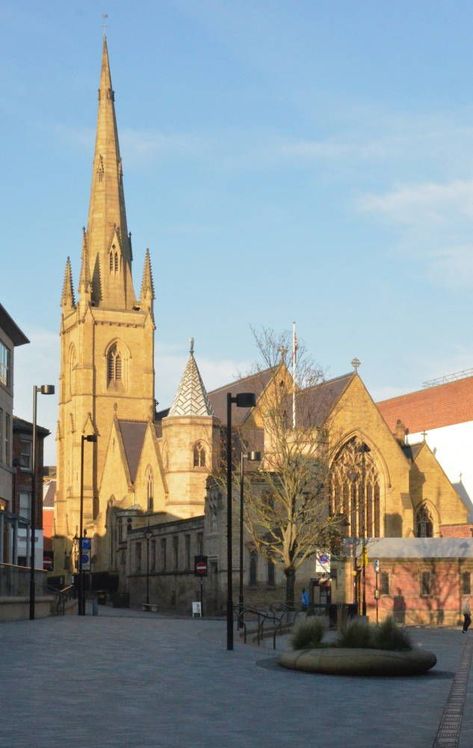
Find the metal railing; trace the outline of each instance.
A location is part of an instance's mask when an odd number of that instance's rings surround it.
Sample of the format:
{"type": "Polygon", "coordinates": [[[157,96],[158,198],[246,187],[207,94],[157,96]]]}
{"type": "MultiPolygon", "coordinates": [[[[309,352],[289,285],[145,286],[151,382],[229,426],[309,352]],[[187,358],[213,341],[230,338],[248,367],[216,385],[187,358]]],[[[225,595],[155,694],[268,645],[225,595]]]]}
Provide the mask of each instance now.
{"type": "Polygon", "coordinates": [[[69,585],[61,589],[59,589],[52,587],[48,587],[48,593],[55,596],[55,600],[54,611],[57,616],[61,615],[65,615],[66,602],[74,598],[75,596],[75,590],[74,585],[69,585]]]}
{"type": "Polygon", "coordinates": [[[284,604],[278,605],[274,604],[266,610],[262,610],[251,607],[243,607],[242,615],[237,611],[236,619],[243,630],[243,640],[246,645],[250,626],[247,625],[251,622],[256,622],[256,629],[253,631],[257,645],[260,646],[262,640],[268,635],[272,635],[273,643],[273,649],[276,650],[276,642],[277,636],[284,632],[289,628],[293,626],[299,613],[291,607],[284,604]],[[250,621],[247,620],[249,615],[250,621]]]}
{"type": "MultiPolygon", "coordinates": [[[[30,568],[11,564],[0,563],[0,597],[28,597],[30,592],[30,568]]],[[[35,569],[34,575],[35,579],[35,594],[38,596],[43,596],[47,594],[47,572],[41,569],[35,569]]]]}

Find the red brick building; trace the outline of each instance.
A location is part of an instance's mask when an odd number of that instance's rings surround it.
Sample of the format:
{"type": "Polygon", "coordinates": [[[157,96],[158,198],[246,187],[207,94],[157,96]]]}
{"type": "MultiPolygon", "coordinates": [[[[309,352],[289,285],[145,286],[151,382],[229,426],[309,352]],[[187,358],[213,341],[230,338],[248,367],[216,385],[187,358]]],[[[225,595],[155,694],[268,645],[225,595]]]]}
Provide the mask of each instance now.
{"type": "MultiPolygon", "coordinates": [[[[458,625],[462,620],[463,602],[472,594],[473,556],[473,538],[386,538],[367,541],[366,590],[367,611],[370,621],[376,621],[376,607],[380,621],[391,614],[400,624],[413,625],[458,625]],[[378,605],[376,605],[375,589],[379,592],[378,605]],[[375,561],[379,562],[379,572],[375,571],[375,561]]],[[[358,568],[361,564],[361,543],[357,548],[358,568]]]]}
{"type": "MultiPolygon", "coordinates": [[[[31,423],[15,416],[13,422],[13,458],[12,462],[14,471],[13,480],[13,513],[16,518],[17,537],[16,550],[16,563],[23,566],[29,566],[29,525],[31,513],[32,485],[32,461],[33,427],[31,423]]],[[[43,569],[43,512],[42,487],[44,440],[50,433],[46,428],[37,425],[36,430],[37,439],[36,453],[35,513],[36,521],[35,531],[36,541],[35,566],[43,569]]]]}

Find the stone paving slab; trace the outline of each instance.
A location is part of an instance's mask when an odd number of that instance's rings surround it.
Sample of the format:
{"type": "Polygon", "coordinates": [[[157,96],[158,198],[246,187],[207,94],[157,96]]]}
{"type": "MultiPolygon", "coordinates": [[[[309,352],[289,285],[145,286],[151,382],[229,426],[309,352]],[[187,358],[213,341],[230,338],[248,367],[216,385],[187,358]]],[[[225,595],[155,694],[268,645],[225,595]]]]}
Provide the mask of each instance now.
{"type": "MultiPolygon", "coordinates": [[[[367,748],[371,746],[426,748],[432,746],[465,641],[457,630],[413,630],[414,640],[437,654],[438,665],[430,675],[408,678],[365,678],[322,676],[279,669],[270,650],[242,645],[235,636],[235,650],[227,653],[225,621],[165,618],[155,614],[101,608],[99,617],[68,617],[0,624],[0,747],[5,748],[35,748],[121,746],[180,748],[185,746],[219,748],[298,748],[304,746],[367,748]]],[[[473,735],[473,718],[465,712],[462,737],[473,735]]],[[[471,706],[473,684],[469,683],[467,699],[471,706]]],[[[462,748],[472,748],[472,741],[461,743],[462,748]]]]}

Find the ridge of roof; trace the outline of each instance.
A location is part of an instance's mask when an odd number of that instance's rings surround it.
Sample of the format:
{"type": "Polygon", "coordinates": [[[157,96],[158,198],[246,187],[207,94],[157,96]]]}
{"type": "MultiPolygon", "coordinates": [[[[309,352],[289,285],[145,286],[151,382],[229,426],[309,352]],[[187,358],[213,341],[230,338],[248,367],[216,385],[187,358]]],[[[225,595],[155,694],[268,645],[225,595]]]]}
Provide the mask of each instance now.
{"type": "Polygon", "coordinates": [[[227,390],[234,385],[242,383],[248,380],[256,378],[260,376],[264,376],[274,372],[279,368],[279,365],[275,365],[275,366],[264,369],[234,380],[210,391],[208,394],[211,395],[217,394],[223,390],[227,390]]]}

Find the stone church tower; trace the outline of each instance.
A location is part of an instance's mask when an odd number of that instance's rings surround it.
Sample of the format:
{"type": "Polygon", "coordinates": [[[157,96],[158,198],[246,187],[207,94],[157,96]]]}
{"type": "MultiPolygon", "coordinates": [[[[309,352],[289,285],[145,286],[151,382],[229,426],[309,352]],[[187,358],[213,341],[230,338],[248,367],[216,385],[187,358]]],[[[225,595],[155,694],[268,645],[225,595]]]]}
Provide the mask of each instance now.
{"type": "Polygon", "coordinates": [[[84,455],[83,470],[84,526],[92,536],[103,525],[106,508],[99,497],[100,483],[114,419],[149,421],[154,417],[154,324],[153,308],[154,292],[149,251],[146,252],[140,296],[136,297],[133,285],[131,236],[128,232],[123,185],[123,176],[106,39],[104,39],[99,90],[97,128],[87,229],[83,231],[81,266],[77,301],[74,294],[70,259],[67,260],[61,302],[61,350],[59,392],[59,415],[57,435],[57,477],[56,516],[56,554],[69,553],[72,539],[78,533],[81,478],[81,448],[84,455]],[[97,443],[83,442],[82,436],[96,434],[97,443]]]}

